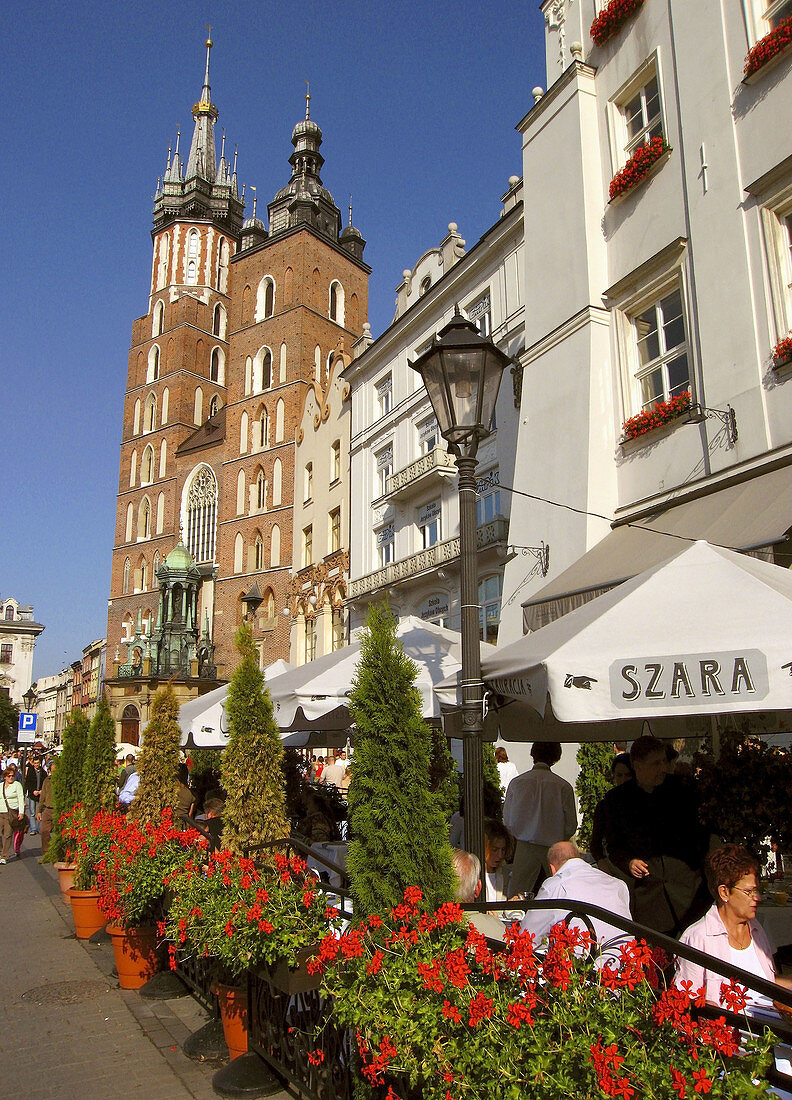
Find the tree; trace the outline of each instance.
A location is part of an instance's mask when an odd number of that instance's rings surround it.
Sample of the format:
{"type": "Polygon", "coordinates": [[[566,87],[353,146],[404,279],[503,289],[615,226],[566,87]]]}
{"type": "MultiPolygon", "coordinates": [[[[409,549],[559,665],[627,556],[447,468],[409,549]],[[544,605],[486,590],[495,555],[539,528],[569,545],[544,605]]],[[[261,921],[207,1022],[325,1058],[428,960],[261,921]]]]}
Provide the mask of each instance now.
{"type": "Polygon", "coordinates": [[[19,719],[19,708],[11,702],[10,697],[5,690],[0,689],[0,743],[9,746],[15,741],[17,735],[19,719]]]}
{"type": "Polygon", "coordinates": [[[595,808],[611,787],[611,767],[614,756],[611,744],[595,743],[583,743],[578,747],[577,760],[580,769],[576,784],[576,789],[581,815],[581,820],[577,835],[579,845],[584,849],[588,848],[591,837],[591,829],[595,808]]]}
{"type": "Polygon", "coordinates": [[[503,795],[500,783],[500,776],[495,758],[493,745],[489,742],[482,742],[482,751],[483,800],[485,816],[489,819],[503,821],[503,795]]]}
{"type": "Polygon", "coordinates": [[[347,857],[356,917],[384,911],[401,902],[406,886],[420,886],[427,906],[432,909],[454,897],[456,886],[445,817],[438,795],[430,792],[430,732],[422,717],[420,696],[415,686],[416,669],[396,637],[396,619],[385,605],[376,605],[370,610],[349,707],[357,729],[357,747],[352,767],[352,781],[349,792],[349,818],[352,836],[347,857]]]}
{"type": "Polygon", "coordinates": [[[115,728],[110,708],[106,698],[102,695],[98,700],[96,712],[88,730],[86,750],[83,771],[83,789],[82,800],[87,812],[93,814],[101,810],[112,810],[117,803],[115,753],[115,728]]]}
{"type": "Polygon", "coordinates": [[[249,626],[243,623],[234,640],[242,658],[231,678],[226,704],[229,733],[228,743],[223,754],[222,778],[226,796],[222,845],[238,855],[243,855],[252,848],[288,836],[289,829],[286,811],[282,764],[283,750],[278,727],[273,716],[272,704],[261,669],[249,626]]]}
{"type": "Polygon", "coordinates": [[[156,692],[152,701],[151,718],[144,732],[142,746],[137,759],[139,786],[130,806],[130,815],[143,824],[160,820],[163,810],[169,808],[176,814],[178,798],[178,772],[181,732],[178,722],[178,704],[172,686],[168,684],[156,692]]]}
{"type": "Polygon", "coordinates": [[[48,862],[62,861],[66,854],[66,844],[60,833],[59,820],[62,815],[82,800],[83,788],[83,774],[89,725],[88,718],[76,707],[71,713],[66,723],[63,733],[63,750],[52,777],[54,827],[46,856],[48,862]]]}
{"type": "Polygon", "coordinates": [[[430,731],[431,741],[430,764],[430,789],[436,793],[446,819],[448,822],[459,807],[459,787],[456,763],[450,751],[447,738],[442,728],[438,726],[431,726],[430,731]]]}

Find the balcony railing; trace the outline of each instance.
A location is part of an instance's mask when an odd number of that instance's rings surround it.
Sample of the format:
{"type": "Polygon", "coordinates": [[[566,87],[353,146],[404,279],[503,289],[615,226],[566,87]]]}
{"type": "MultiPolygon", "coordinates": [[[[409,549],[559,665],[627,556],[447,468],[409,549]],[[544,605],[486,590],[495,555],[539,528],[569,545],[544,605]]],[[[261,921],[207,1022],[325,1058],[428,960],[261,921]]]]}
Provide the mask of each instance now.
{"type": "Polygon", "coordinates": [[[452,476],[456,474],[456,466],[452,456],[441,447],[437,446],[430,451],[395,473],[387,479],[386,486],[385,499],[394,499],[408,494],[421,485],[434,474],[442,476],[452,476]]]}
{"type": "MultiPolygon", "coordinates": [[[[460,547],[459,536],[441,542],[399,561],[391,563],[381,569],[351,581],[349,585],[349,599],[355,599],[381,588],[403,581],[418,574],[437,568],[459,557],[460,547]]],[[[477,549],[482,550],[499,543],[505,543],[508,538],[508,521],[500,516],[477,528],[477,549]]]]}

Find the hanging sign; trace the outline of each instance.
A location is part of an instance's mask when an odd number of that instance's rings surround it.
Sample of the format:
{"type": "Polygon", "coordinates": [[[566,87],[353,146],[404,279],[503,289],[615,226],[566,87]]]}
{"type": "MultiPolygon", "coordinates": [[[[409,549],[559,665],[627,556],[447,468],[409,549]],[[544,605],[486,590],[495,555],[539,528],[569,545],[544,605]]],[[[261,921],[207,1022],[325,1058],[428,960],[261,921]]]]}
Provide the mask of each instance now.
{"type": "Polygon", "coordinates": [[[619,709],[626,710],[651,707],[673,711],[675,704],[687,707],[694,705],[710,706],[718,700],[736,702],[765,699],[770,691],[766,656],[759,650],[745,650],[738,652],[727,652],[682,654],[617,661],[610,666],[610,699],[619,709]]]}

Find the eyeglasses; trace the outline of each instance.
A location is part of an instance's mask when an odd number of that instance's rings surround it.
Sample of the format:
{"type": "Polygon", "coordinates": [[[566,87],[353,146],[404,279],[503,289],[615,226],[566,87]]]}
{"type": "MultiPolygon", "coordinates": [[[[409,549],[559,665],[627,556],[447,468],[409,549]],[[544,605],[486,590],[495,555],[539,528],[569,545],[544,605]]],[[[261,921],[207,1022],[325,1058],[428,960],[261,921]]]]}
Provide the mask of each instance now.
{"type": "Polygon", "coordinates": [[[759,888],[742,888],[735,886],[730,889],[737,890],[758,901],[762,900],[763,893],[759,888]]]}

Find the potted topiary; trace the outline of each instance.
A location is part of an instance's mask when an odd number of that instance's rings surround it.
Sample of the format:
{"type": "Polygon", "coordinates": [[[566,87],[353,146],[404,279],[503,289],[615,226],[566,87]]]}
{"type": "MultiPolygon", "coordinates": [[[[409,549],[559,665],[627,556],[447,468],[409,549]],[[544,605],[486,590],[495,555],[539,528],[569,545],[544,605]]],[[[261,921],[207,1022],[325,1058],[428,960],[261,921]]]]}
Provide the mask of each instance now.
{"type": "Polygon", "coordinates": [[[113,814],[105,812],[98,813],[89,821],[82,805],[78,803],[73,809],[62,817],[62,834],[67,845],[67,858],[74,861],[74,884],[68,891],[77,939],[87,939],[105,926],[107,920],[99,906],[99,891],[97,887],[98,865],[109,850],[113,837],[113,814]]]}
{"type": "Polygon", "coordinates": [[[53,802],[53,819],[56,823],[46,852],[42,857],[44,861],[53,863],[58,874],[61,892],[64,902],[70,906],[68,891],[73,884],[75,866],[66,856],[67,847],[62,828],[64,815],[70,812],[81,801],[83,785],[83,772],[89,723],[81,711],[75,708],[70,715],[63,732],[63,749],[51,779],[53,802]]]}

